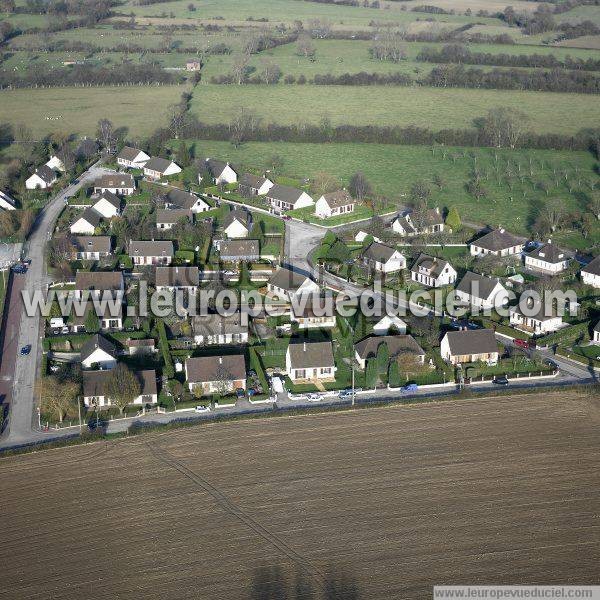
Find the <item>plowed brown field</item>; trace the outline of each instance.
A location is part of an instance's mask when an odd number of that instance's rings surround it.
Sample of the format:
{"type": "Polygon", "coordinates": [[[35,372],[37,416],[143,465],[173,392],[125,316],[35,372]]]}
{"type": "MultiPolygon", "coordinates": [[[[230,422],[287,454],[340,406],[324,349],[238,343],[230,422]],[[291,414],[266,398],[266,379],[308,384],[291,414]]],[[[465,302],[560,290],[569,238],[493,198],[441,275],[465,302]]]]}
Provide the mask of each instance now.
{"type": "Polygon", "coordinates": [[[325,598],[429,598],[434,583],[600,583],[600,397],[571,392],[462,401],[210,425],[104,443],[0,459],[2,522],[0,530],[0,598],[158,599],[325,598]]]}

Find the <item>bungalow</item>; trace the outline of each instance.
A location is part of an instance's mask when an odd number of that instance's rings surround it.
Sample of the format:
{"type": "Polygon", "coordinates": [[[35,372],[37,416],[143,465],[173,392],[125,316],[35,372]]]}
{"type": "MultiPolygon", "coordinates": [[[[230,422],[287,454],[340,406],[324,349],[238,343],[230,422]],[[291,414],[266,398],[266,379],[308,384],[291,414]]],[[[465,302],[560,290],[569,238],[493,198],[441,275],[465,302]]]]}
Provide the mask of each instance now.
{"type": "Polygon", "coordinates": [[[600,256],[598,256],[589,263],[583,268],[581,270],[581,278],[583,283],[591,286],[596,288],[600,288],[600,256]]]}
{"type": "Polygon", "coordinates": [[[346,190],[340,190],[322,195],[317,201],[315,205],[315,215],[321,218],[327,218],[354,212],[356,203],[351,196],[346,190]]]}
{"type": "Polygon", "coordinates": [[[135,190],[135,179],[131,174],[117,173],[110,174],[106,174],[99,177],[95,180],[93,186],[94,194],[103,194],[106,192],[110,192],[117,195],[125,196],[133,194],[135,190]]]}
{"type": "Polygon", "coordinates": [[[244,238],[248,237],[252,224],[251,216],[249,212],[241,209],[233,209],[225,217],[223,221],[223,230],[228,238],[244,238]]]}
{"type": "Polygon", "coordinates": [[[70,225],[70,232],[73,234],[83,234],[94,235],[96,228],[100,226],[101,220],[101,215],[91,207],[85,209],[81,215],[70,225]]]}
{"type": "Polygon", "coordinates": [[[445,225],[443,217],[438,207],[426,210],[425,212],[407,211],[399,215],[392,221],[392,230],[402,236],[408,237],[426,234],[438,233],[445,230],[445,225]]]}
{"type": "Polygon", "coordinates": [[[233,392],[238,389],[247,390],[245,360],[243,354],[237,355],[213,356],[188,358],[185,363],[185,372],[189,390],[197,395],[206,395],[216,393],[223,395],[233,392]]]}
{"type": "Polygon", "coordinates": [[[241,178],[239,182],[238,189],[239,193],[243,196],[254,196],[267,194],[274,184],[271,180],[265,177],[261,177],[246,173],[241,178]]]}
{"type": "Polygon", "coordinates": [[[548,242],[525,256],[525,266],[533,270],[552,275],[566,270],[569,266],[570,258],[564,251],[553,245],[550,239],[548,242]]]}
{"type": "Polygon", "coordinates": [[[134,168],[141,169],[151,157],[145,153],[145,152],[139,149],[127,146],[125,145],[117,157],[117,164],[126,168],[134,168]]]}
{"type": "Polygon", "coordinates": [[[450,263],[442,259],[424,254],[421,254],[414,263],[411,269],[411,278],[412,280],[428,287],[441,287],[455,283],[457,277],[457,273],[450,263]]]}
{"type": "MultiPolygon", "coordinates": [[[[107,394],[108,383],[111,377],[111,371],[102,370],[100,371],[87,371],[83,372],[83,398],[85,407],[101,407],[110,406],[113,404],[110,398],[107,394]]],[[[136,375],[140,383],[140,395],[133,400],[132,404],[137,405],[155,404],[158,400],[157,382],[155,369],[136,371],[136,375]]]]}
{"type": "Polygon", "coordinates": [[[44,165],[55,171],[59,171],[64,173],[66,170],[64,161],[60,157],[56,155],[52,155],[49,160],[44,165]]]}
{"type": "Polygon", "coordinates": [[[192,193],[176,189],[172,189],[167,193],[166,198],[165,207],[171,209],[184,209],[196,214],[210,210],[211,206],[202,198],[192,193]]]}
{"type": "Polygon", "coordinates": [[[332,297],[321,298],[315,294],[311,294],[306,299],[302,298],[292,302],[291,311],[291,322],[297,324],[299,329],[333,328],[336,327],[336,317],[335,304],[332,297]]]}
{"type": "Polygon", "coordinates": [[[185,290],[191,293],[196,291],[199,285],[199,269],[195,266],[183,267],[185,266],[166,267],[156,266],[155,282],[157,291],[167,290],[171,291],[178,290],[185,290]]]}
{"type": "Polygon", "coordinates": [[[151,338],[146,339],[127,339],[125,342],[125,346],[129,355],[132,356],[149,354],[153,354],[158,351],[155,346],[155,341],[151,338]]]}
{"type": "Polygon", "coordinates": [[[267,291],[273,295],[289,301],[294,297],[309,294],[319,293],[320,288],[317,284],[306,276],[286,268],[281,267],[271,276],[267,283],[267,291]]]}
{"type": "Polygon", "coordinates": [[[448,332],[443,338],[440,345],[440,350],[442,358],[453,365],[483,361],[489,364],[497,364],[499,355],[498,346],[493,330],[485,329],[477,330],[464,330],[448,332]]]}
{"type": "Polygon", "coordinates": [[[400,318],[401,317],[385,315],[373,326],[373,334],[375,335],[382,336],[392,332],[402,334],[406,334],[407,330],[407,323],[400,318]]]}
{"type": "Polygon", "coordinates": [[[498,280],[483,276],[470,271],[467,271],[455,289],[456,297],[458,300],[477,308],[482,309],[490,309],[496,306],[500,306],[507,302],[508,292],[498,280]]]}
{"type": "Polygon", "coordinates": [[[98,197],[92,199],[93,201],[92,208],[98,212],[103,218],[110,218],[117,216],[121,213],[121,202],[120,198],[110,191],[101,192],[98,197]]]}
{"type": "Polygon", "coordinates": [[[507,232],[501,228],[489,232],[470,244],[470,254],[473,256],[480,256],[491,255],[504,257],[519,254],[524,250],[525,241],[524,238],[516,236],[507,232]]]}
{"type": "Polygon", "coordinates": [[[241,313],[237,312],[230,315],[210,314],[199,316],[195,316],[192,321],[192,325],[195,343],[198,345],[219,345],[244,344],[248,343],[249,335],[249,329],[247,324],[242,323],[241,313]]]}
{"type": "Polygon", "coordinates": [[[391,273],[399,271],[406,268],[406,259],[402,254],[392,247],[376,242],[372,242],[363,252],[362,256],[364,264],[375,271],[385,273],[391,273]]]}
{"type": "Polygon", "coordinates": [[[544,307],[542,302],[536,314],[529,316],[525,315],[518,305],[509,309],[510,315],[510,322],[516,329],[520,329],[533,334],[547,334],[559,330],[563,325],[563,318],[554,311],[547,315],[544,312],[544,307]]]}
{"type": "Polygon", "coordinates": [[[167,159],[155,157],[147,161],[143,167],[144,176],[154,180],[158,180],[164,177],[179,173],[183,170],[176,163],[167,159]]]}
{"type": "Polygon", "coordinates": [[[600,321],[598,321],[598,322],[595,326],[593,331],[593,335],[592,342],[595,344],[600,344],[600,321]]]}
{"type": "MultiPolygon", "coordinates": [[[[205,165],[210,174],[215,184],[229,184],[237,182],[238,178],[237,173],[230,163],[214,159],[208,158],[205,161],[205,165]]],[[[199,183],[201,179],[199,175],[199,183]]]]}
{"type": "Polygon", "coordinates": [[[111,236],[78,236],[73,239],[74,259],[77,260],[98,260],[111,254],[112,244],[111,236]]]}
{"type": "Polygon", "coordinates": [[[170,265],[174,256],[174,247],[172,241],[129,241],[129,254],[135,266],[160,265],[170,265]]]}
{"type": "Polygon", "coordinates": [[[81,271],[77,270],[75,280],[74,295],[76,299],[82,299],[84,296],[84,292],[89,292],[88,297],[100,299],[104,292],[110,292],[110,296],[116,298],[123,298],[124,292],[124,280],[122,272],[118,271],[81,271]]]}
{"type": "Polygon", "coordinates": [[[279,215],[286,211],[311,206],[315,204],[314,200],[304,191],[288,186],[278,184],[274,184],[266,194],[266,198],[267,202],[270,206],[270,211],[279,215]]]}
{"type": "Polygon", "coordinates": [[[236,239],[232,240],[222,240],[219,244],[220,259],[224,262],[249,262],[258,261],[260,258],[260,249],[258,240],[236,239]]]}
{"type": "Polygon", "coordinates": [[[36,169],[34,173],[25,182],[26,189],[46,189],[51,187],[56,182],[57,178],[56,173],[49,166],[43,165],[36,169]]]}
{"type": "Polygon", "coordinates": [[[193,213],[188,209],[156,209],[156,227],[160,230],[170,230],[176,225],[183,222],[193,222],[193,213]]]}
{"type": "Polygon", "coordinates": [[[9,195],[4,192],[0,191],[0,209],[12,211],[12,210],[16,210],[16,204],[15,200],[10,197],[9,195]]]}
{"type": "Polygon", "coordinates": [[[335,377],[336,368],[333,355],[332,344],[330,341],[318,342],[310,342],[302,341],[290,343],[286,352],[286,373],[292,381],[309,380],[333,380],[335,377]]]}
{"type": "Polygon", "coordinates": [[[101,335],[96,334],[82,346],[80,353],[80,360],[82,369],[109,370],[115,367],[117,363],[117,350],[114,345],[101,335]]]}
{"type": "Polygon", "coordinates": [[[354,345],[355,355],[355,359],[362,369],[365,369],[368,360],[376,357],[379,348],[382,343],[387,346],[390,358],[396,359],[403,354],[408,354],[413,356],[417,364],[424,364],[425,358],[425,352],[411,335],[400,334],[402,335],[387,335],[383,336],[375,335],[367,337],[360,341],[354,345]]]}
{"type": "Polygon", "coordinates": [[[93,302],[86,302],[81,315],[77,314],[74,309],[72,314],[68,321],[68,325],[72,333],[81,333],[85,332],[92,333],[99,327],[102,331],[121,331],[123,328],[123,306],[120,301],[115,305],[111,306],[108,302],[102,304],[94,307],[93,302]],[[87,326],[90,311],[95,312],[97,319],[97,324],[92,331],[87,331],[87,326]]]}

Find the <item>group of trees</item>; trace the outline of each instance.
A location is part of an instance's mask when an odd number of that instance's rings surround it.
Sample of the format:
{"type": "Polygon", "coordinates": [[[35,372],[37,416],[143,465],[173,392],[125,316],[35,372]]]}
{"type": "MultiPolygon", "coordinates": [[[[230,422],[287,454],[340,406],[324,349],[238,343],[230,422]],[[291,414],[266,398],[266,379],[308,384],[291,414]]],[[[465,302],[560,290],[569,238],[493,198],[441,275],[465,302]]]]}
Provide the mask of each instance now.
{"type": "Polygon", "coordinates": [[[398,62],[406,58],[407,53],[405,41],[400,33],[389,29],[381,29],[376,32],[373,38],[372,44],[370,48],[370,54],[375,60],[398,62]]]}

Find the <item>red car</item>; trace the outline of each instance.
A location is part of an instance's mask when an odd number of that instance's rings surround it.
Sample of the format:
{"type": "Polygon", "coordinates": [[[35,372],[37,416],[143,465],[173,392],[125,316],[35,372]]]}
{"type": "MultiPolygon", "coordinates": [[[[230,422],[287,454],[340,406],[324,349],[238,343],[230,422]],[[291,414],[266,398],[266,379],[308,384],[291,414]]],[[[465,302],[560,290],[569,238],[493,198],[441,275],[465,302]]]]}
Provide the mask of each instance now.
{"type": "Polygon", "coordinates": [[[528,349],[529,347],[528,341],[523,339],[514,339],[514,345],[519,347],[521,348],[528,349]]]}

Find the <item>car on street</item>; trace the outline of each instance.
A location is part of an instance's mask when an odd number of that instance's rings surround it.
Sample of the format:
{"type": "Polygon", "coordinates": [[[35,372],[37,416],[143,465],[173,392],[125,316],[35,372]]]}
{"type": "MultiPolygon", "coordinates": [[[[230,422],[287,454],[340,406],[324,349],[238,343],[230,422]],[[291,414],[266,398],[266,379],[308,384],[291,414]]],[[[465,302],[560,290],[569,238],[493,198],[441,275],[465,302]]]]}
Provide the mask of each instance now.
{"type": "Polygon", "coordinates": [[[310,393],[306,395],[306,399],[311,402],[321,401],[321,395],[317,393],[310,393]]]}
{"type": "Polygon", "coordinates": [[[352,396],[353,395],[351,390],[343,390],[339,392],[338,397],[339,398],[343,400],[344,399],[350,399],[352,396]]]}
{"type": "Polygon", "coordinates": [[[514,342],[514,345],[520,348],[527,349],[529,349],[529,344],[527,340],[523,339],[514,339],[513,344],[514,342]]]}
{"type": "Polygon", "coordinates": [[[20,352],[21,356],[26,356],[30,354],[32,347],[29,343],[28,345],[22,347],[20,352]]]}
{"type": "Polygon", "coordinates": [[[203,413],[210,412],[210,407],[208,406],[199,405],[194,408],[195,412],[199,413],[203,413]]]}
{"type": "Polygon", "coordinates": [[[494,378],[493,383],[497,385],[501,385],[505,386],[509,384],[509,381],[507,377],[505,376],[502,376],[494,378]]]}
{"type": "Polygon", "coordinates": [[[560,370],[560,365],[556,362],[555,361],[550,359],[547,359],[544,361],[546,365],[547,365],[558,370],[559,368],[560,370]]]}
{"type": "Polygon", "coordinates": [[[237,398],[243,398],[246,396],[246,392],[245,390],[241,388],[237,388],[235,392],[237,398]]]}
{"type": "Polygon", "coordinates": [[[414,383],[413,383],[405,385],[401,388],[401,392],[404,393],[410,393],[418,391],[418,385],[414,383]]]}
{"type": "Polygon", "coordinates": [[[292,217],[288,215],[283,215],[282,218],[283,220],[288,221],[292,220],[292,217]]]}
{"type": "Polygon", "coordinates": [[[17,264],[12,267],[12,269],[13,273],[20,274],[24,274],[27,272],[27,268],[25,265],[21,264],[17,264]]]}

